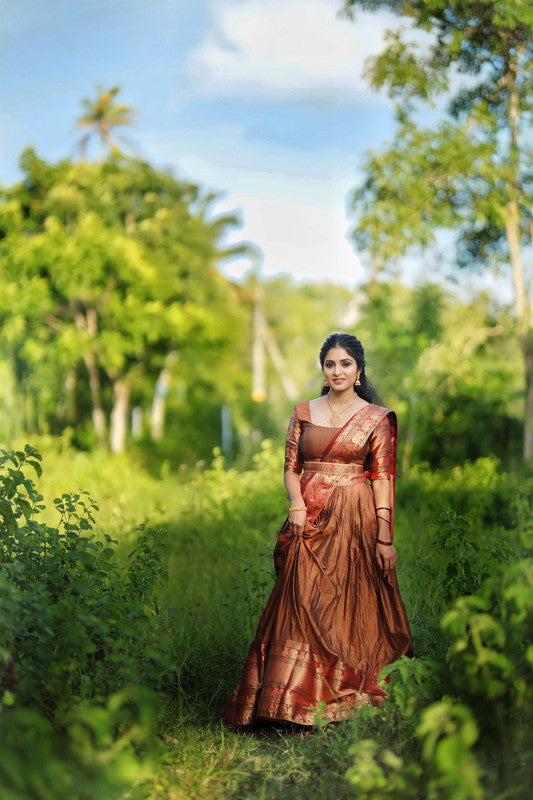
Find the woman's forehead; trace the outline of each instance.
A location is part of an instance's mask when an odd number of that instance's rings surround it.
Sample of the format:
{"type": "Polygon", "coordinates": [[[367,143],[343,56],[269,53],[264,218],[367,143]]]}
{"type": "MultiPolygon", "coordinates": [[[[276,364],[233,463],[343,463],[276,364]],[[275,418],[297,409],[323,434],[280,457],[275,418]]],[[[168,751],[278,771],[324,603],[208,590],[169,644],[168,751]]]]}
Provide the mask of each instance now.
{"type": "Polygon", "coordinates": [[[346,359],[355,360],[344,348],[340,347],[331,348],[327,353],[325,360],[342,360],[346,359]]]}

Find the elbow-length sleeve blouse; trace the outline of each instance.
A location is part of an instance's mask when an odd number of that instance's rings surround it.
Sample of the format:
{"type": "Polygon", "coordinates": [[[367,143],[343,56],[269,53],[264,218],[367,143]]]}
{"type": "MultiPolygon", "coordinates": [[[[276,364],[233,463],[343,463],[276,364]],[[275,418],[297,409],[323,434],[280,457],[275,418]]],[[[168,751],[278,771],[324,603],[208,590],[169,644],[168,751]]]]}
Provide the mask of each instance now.
{"type": "Polygon", "coordinates": [[[385,480],[390,479],[394,468],[392,461],[392,442],[391,429],[389,420],[386,416],[377,425],[372,432],[369,438],[369,452],[368,456],[369,476],[372,481],[377,480],[385,480]]]}
{"type": "Polygon", "coordinates": [[[287,432],[285,448],[284,471],[290,471],[298,474],[303,470],[304,460],[300,448],[300,442],[302,431],[302,421],[298,412],[297,406],[295,406],[291,414],[287,432]]]}

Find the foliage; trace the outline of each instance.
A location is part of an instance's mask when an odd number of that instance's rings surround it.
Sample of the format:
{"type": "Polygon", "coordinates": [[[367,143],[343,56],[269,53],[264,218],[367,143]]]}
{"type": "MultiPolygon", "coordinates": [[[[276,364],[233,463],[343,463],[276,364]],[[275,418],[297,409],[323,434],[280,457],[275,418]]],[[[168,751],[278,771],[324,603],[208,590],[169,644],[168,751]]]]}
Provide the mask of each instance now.
{"type": "Polygon", "coordinates": [[[438,0],[415,0],[401,4],[393,0],[346,0],[344,8],[386,9],[406,19],[412,27],[427,34],[413,43],[403,28],[389,33],[385,50],[371,60],[366,74],[374,88],[384,88],[396,103],[398,123],[396,139],[385,151],[368,154],[364,167],[365,178],[352,196],[352,212],[356,217],[355,242],[373,258],[377,270],[389,262],[416,248],[428,249],[446,230],[456,242],[461,265],[506,265],[516,313],[516,332],[528,376],[524,439],[524,457],[533,463],[533,398],[531,328],[532,296],[523,257],[523,245],[531,241],[531,154],[525,133],[531,118],[532,41],[533,17],[527,4],[481,0],[470,2],[442,2],[438,0]],[[437,123],[425,128],[416,112],[419,105],[440,105],[437,123]],[[443,115],[443,96],[448,94],[448,113],[443,115]],[[467,81],[457,81],[457,73],[467,76],[467,81]]]}
{"type": "Polygon", "coordinates": [[[110,411],[112,449],[123,449],[129,402],[146,405],[153,400],[155,382],[165,366],[205,401],[215,389],[215,396],[207,405],[221,404],[217,384],[228,364],[229,352],[238,343],[241,318],[232,304],[234,290],[214,269],[223,252],[220,240],[236,221],[232,216],[212,216],[213,196],[139,160],[114,159],[98,164],[61,162],[51,166],[27,149],[21,158],[25,181],[0,193],[0,279],[4,288],[0,305],[4,358],[11,362],[19,391],[33,403],[26,411],[25,429],[63,430],[67,424],[79,430],[92,419],[95,437],[103,442],[106,437],[106,417],[110,411]],[[197,374],[203,373],[201,382],[190,378],[191,362],[197,374]]]}
{"type": "Polygon", "coordinates": [[[498,575],[484,582],[479,594],[458,599],[442,620],[443,627],[452,637],[447,657],[457,690],[468,695],[470,704],[483,724],[484,732],[496,732],[498,743],[505,741],[504,752],[507,758],[509,749],[517,750],[527,744],[520,720],[530,718],[533,707],[533,648],[524,635],[533,622],[533,560],[529,558],[515,564],[498,575]],[[516,721],[509,731],[507,721],[510,717],[516,721]]]}
{"type": "Polygon", "coordinates": [[[66,494],[54,502],[61,518],[56,528],[39,523],[38,517],[43,508],[42,497],[25,473],[29,467],[40,470],[38,453],[28,445],[24,451],[3,452],[0,456],[0,512],[3,528],[0,575],[5,588],[2,623],[4,659],[13,662],[17,685],[17,702],[35,707],[48,714],[66,710],[73,696],[100,699],[118,686],[139,682],[156,690],[168,674],[172,644],[167,631],[172,622],[167,615],[159,613],[154,593],[163,570],[161,532],[142,530],[125,568],[121,569],[115,561],[114,541],[108,536],[100,542],[91,534],[96,506],[85,493],[66,494]]]}
{"type": "Polygon", "coordinates": [[[396,280],[385,282],[371,282],[359,294],[359,316],[355,331],[364,343],[368,375],[375,384],[384,404],[395,409],[399,415],[400,447],[400,462],[405,470],[411,463],[428,462],[433,467],[462,463],[466,460],[496,455],[506,462],[515,457],[520,444],[523,383],[519,349],[513,338],[513,324],[503,309],[496,308],[483,293],[467,304],[449,295],[437,285],[429,283],[409,289],[396,280]]]}
{"type": "Polygon", "coordinates": [[[4,800],[54,800],[58,797],[70,800],[118,800],[135,782],[145,779],[153,773],[154,759],[158,754],[152,734],[157,717],[158,703],[154,694],[139,687],[132,687],[113,694],[102,704],[84,702],[73,705],[63,719],[60,731],[47,719],[36,711],[26,708],[3,709],[0,713],[0,789],[4,800]]]}
{"type": "Polygon", "coordinates": [[[84,156],[91,136],[97,134],[102,142],[115,154],[120,154],[120,150],[114,138],[114,129],[118,126],[132,126],[135,116],[135,110],[128,106],[117,104],[114,99],[121,89],[117,86],[106,90],[99,87],[95,102],[85,97],[82,101],[85,113],[76,120],[76,128],[90,128],[88,132],[84,134],[78,145],[80,151],[84,156]]]}
{"type": "Polygon", "coordinates": [[[134,781],[152,772],[148,755],[154,749],[153,732],[159,704],[155,691],[173,680],[175,660],[170,632],[175,623],[170,610],[161,608],[158,598],[164,568],[164,534],[160,531],[142,528],[124,568],[117,563],[115,549],[117,542],[107,535],[100,541],[92,531],[97,506],[85,492],[65,494],[54,501],[60,520],[54,527],[40,521],[46,506],[27,472],[41,473],[41,456],[28,444],[22,451],[0,451],[0,671],[3,689],[0,707],[1,755],[0,785],[3,796],[16,800],[52,798],[119,797],[134,781]]]}
{"type": "MultiPolygon", "coordinates": [[[[402,659],[382,672],[389,698],[378,708],[362,708],[350,722],[321,728],[303,739],[280,727],[244,734],[221,728],[216,715],[235,683],[273,577],[271,551],[287,505],[280,476],[283,452],[266,442],[249,471],[225,468],[219,453],[210,468],[182,475],[177,492],[175,475],[156,479],[119,457],[107,466],[101,453],[80,453],[49,443],[43,484],[47,497],[73,480],[88,480],[102,507],[94,526],[80,531],[79,520],[86,517],[79,500],[93,516],[87,495],[77,491],[59,502],[66,524],[75,526],[66,541],[87,537],[88,547],[78,543],[73,554],[60,545],[47,563],[57,574],[60,555],[65,598],[71,597],[70,619],[76,622],[99,593],[113,604],[115,595],[106,582],[108,574],[123,602],[113,613],[123,619],[143,601],[134,638],[113,628],[122,644],[100,653],[109,674],[103,675],[94,664],[69,672],[66,701],[38,687],[39,712],[31,697],[22,703],[24,681],[32,668],[18,657],[4,673],[4,703],[0,716],[3,783],[17,798],[54,796],[49,786],[62,787],[64,797],[120,797],[136,781],[129,798],[197,797],[224,800],[230,797],[375,798],[496,798],[508,793],[523,800],[528,796],[531,653],[524,633],[531,625],[531,564],[520,559],[530,548],[531,494],[529,483],[489,459],[444,470],[412,468],[399,484],[396,535],[399,557],[399,582],[414,629],[416,658],[402,659]],[[131,550],[131,528],[142,516],[143,502],[150,517],[165,520],[169,535],[158,536],[162,559],[159,565],[147,551],[125,560],[121,568],[111,556],[105,579],[94,565],[106,543],[106,527],[114,518],[123,554],[131,550]],[[93,589],[78,603],[71,585],[78,579],[75,552],[93,554],[82,577],[93,589]],[[160,665],[157,677],[147,668],[141,650],[154,636],[160,665]],[[153,738],[154,703],[149,687],[158,689],[163,746],[153,738]],[[133,660],[134,684],[119,670],[133,660]],[[5,688],[14,675],[20,679],[19,688],[5,688]],[[110,659],[113,652],[124,652],[119,666],[110,659]]],[[[46,527],[67,537],[63,524],[51,525],[51,509],[35,511],[28,522],[16,497],[31,502],[18,473],[39,469],[40,460],[31,448],[14,455],[21,463],[5,462],[2,474],[6,493],[19,530],[38,524],[46,543],[52,541],[46,527]]],[[[16,591],[38,592],[55,611],[51,577],[41,576],[30,585],[8,581],[3,568],[1,617],[9,623],[18,613],[16,591]],[[35,587],[43,582],[49,593],[35,587]]],[[[79,629],[80,663],[84,660],[84,645],[95,631],[88,625],[79,629]]],[[[40,659],[50,641],[45,630],[32,640],[40,659]]],[[[14,649],[9,641],[0,654],[4,664],[14,649]]],[[[98,605],[102,626],[110,623],[104,607],[98,605]]],[[[68,648],[60,646],[61,660],[70,661],[68,648]]]]}

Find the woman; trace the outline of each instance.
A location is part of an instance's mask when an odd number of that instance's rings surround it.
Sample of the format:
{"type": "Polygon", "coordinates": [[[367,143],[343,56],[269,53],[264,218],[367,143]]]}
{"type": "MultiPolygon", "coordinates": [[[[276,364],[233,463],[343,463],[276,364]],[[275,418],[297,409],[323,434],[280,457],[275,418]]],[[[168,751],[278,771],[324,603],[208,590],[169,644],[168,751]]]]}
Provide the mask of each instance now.
{"type": "Polygon", "coordinates": [[[333,334],[326,340],[319,355],[325,381],[322,397],[296,404],[291,417],[286,442],[284,479],[291,505],[273,554],[278,579],[262,616],[239,683],[221,716],[229,725],[247,725],[261,720],[282,721],[313,726],[318,715],[327,722],[343,719],[363,703],[379,704],[385,694],[376,681],[382,667],[411,652],[411,637],[405,608],[400,596],[394,569],[397,555],[392,540],[397,426],[395,413],[374,403],[375,392],[366,378],[364,352],[360,341],[349,334],[333,334]]]}

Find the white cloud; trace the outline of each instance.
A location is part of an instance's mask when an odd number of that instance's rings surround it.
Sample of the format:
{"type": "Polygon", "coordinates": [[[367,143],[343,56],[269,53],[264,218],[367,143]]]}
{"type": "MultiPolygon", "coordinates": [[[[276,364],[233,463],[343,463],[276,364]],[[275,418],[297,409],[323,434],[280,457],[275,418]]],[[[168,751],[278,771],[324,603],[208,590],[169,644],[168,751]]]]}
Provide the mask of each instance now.
{"type": "Polygon", "coordinates": [[[383,33],[387,27],[397,27],[398,18],[387,14],[358,13],[354,23],[337,15],[339,4],[330,0],[230,0],[216,0],[213,7],[213,26],[196,49],[190,53],[186,65],[186,73],[197,91],[210,95],[292,102],[352,103],[364,99],[376,102],[377,95],[369,90],[362,76],[364,61],[369,56],[383,50],[383,33]]]}
{"type": "MultiPolygon", "coordinates": [[[[315,205],[299,201],[292,201],[253,196],[237,196],[230,197],[244,210],[244,229],[238,232],[235,240],[244,235],[259,246],[264,253],[263,274],[271,276],[285,271],[300,280],[328,280],[353,286],[362,276],[362,268],[345,235],[347,226],[342,206],[315,205]]],[[[249,262],[241,261],[228,264],[225,273],[238,279],[250,266],[249,262]]]]}
{"type": "MultiPolygon", "coordinates": [[[[154,161],[173,164],[181,175],[185,175],[211,188],[225,187],[226,193],[217,204],[218,213],[240,209],[243,226],[232,232],[230,241],[234,243],[245,240],[255,243],[264,253],[263,273],[270,276],[284,271],[301,280],[328,280],[353,285],[362,278],[362,268],[345,236],[348,226],[345,211],[345,195],[355,181],[355,175],[346,170],[346,153],[331,151],[298,151],[278,145],[268,146],[247,141],[243,130],[236,126],[222,126],[207,130],[183,130],[178,136],[146,131],[144,139],[147,156],[154,161]]],[[[244,259],[225,264],[224,272],[238,280],[250,267],[250,262],[244,259]]]]}

